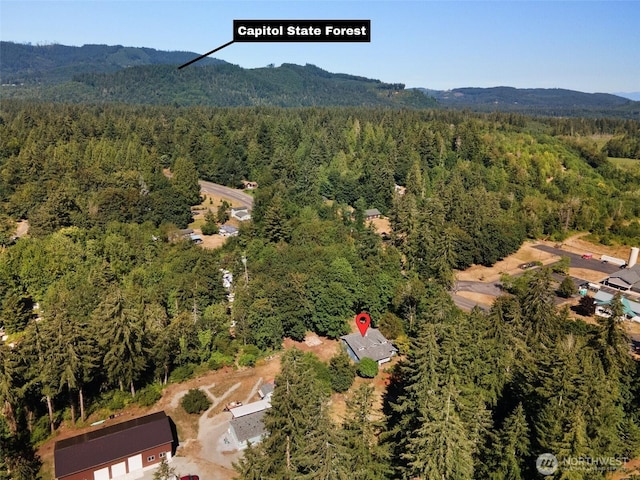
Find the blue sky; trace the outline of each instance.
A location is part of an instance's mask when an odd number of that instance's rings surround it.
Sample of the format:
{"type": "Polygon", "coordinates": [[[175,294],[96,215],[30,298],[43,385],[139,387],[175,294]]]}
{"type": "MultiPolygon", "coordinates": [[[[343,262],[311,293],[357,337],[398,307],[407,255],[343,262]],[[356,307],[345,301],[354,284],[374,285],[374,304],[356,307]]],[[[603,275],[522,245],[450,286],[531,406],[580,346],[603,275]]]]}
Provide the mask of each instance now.
{"type": "Polygon", "coordinates": [[[0,39],[9,41],[74,45],[91,44],[110,44],[204,53],[232,40],[233,19],[371,19],[371,43],[236,43],[218,52],[214,56],[246,68],[285,63],[310,63],[329,71],[355,74],[390,82],[401,82],[410,87],[445,89],[470,86],[485,87],[504,85],[525,88],[566,88],[589,92],[640,92],[640,1],[426,1],[365,0],[353,1],[265,0],[261,1],[223,0],[182,1],[168,0],[101,0],[61,1],[1,0],[0,5],[0,39]]]}

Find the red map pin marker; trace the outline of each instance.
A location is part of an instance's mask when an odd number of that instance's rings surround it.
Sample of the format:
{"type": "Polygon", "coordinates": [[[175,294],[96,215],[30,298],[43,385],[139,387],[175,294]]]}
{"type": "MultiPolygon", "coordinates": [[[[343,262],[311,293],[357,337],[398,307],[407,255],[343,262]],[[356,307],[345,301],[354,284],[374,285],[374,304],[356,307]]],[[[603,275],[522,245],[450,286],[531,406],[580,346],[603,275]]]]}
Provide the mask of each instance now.
{"type": "Polygon", "coordinates": [[[355,318],[355,322],[362,336],[364,337],[371,323],[371,319],[368,313],[363,312],[358,314],[357,314],[355,318]]]}

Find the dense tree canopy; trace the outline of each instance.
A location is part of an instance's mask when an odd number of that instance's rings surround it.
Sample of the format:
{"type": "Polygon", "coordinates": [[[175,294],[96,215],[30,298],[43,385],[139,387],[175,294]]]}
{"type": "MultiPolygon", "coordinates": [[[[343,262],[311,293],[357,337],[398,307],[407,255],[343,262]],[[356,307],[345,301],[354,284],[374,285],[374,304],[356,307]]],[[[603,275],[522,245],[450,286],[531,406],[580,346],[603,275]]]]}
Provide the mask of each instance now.
{"type": "Polygon", "coordinates": [[[532,478],[537,454],[552,451],[561,456],[630,456],[638,453],[637,373],[617,321],[591,327],[570,321],[555,308],[547,270],[526,276],[512,293],[499,299],[489,313],[458,311],[447,296],[457,270],[476,264],[490,265],[518,249],[524,239],[542,236],[559,240],[577,229],[603,237],[634,241],[640,213],[640,172],[616,167],[588,136],[596,134],[626,141],[638,133],[634,122],[616,120],[530,119],[518,115],[346,108],[244,109],[52,105],[6,101],[0,111],[0,320],[16,347],[0,346],[0,461],[14,478],[31,478],[39,463],[30,446],[66,419],[84,421],[102,395],[129,395],[136,399],[147,384],[185,378],[196,368],[217,368],[225,364],[251,365],[262,354],[280,349],[285,336],[301,341],[309,330],[335,339],[349,331],[354,314],[365,311],[409,353],[393,373],[380,422],[362,415],[372,402],[370,390],[350,388],[354,369],[344,354],[325,366],[299,352],[286,352],[266,426],[272,434],[263,446],[251,447],[238,467],[242,478],[496,478],[532,478]],[[244,179],[258,182],[250,224],[220,249],[209,252],[171,234],[191,221],[190,207],[199,201],[198,177],[236,187],[244,179]],[[339,422],[330,416],[328,398],[332,388],[349,396],[347,416],[339,422]],[[382,237],[364,218],[365,209],[376,208],[388,216],[391,229],[382,237]],[[221,268],[235,273],[233,306],[222,287],[221,268]],[[13,239],[14,222],[25,219],[31,224],[28,237],[13,239]]]}

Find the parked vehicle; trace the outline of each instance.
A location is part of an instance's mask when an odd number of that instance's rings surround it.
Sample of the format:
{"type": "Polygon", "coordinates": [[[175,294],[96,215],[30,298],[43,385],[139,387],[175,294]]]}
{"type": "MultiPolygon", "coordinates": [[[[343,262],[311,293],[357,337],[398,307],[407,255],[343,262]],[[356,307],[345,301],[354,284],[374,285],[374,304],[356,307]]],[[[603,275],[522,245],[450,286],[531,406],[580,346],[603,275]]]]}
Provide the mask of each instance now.
{"type": "Polygon", "coordinates": [[[226,404],[224,410],[227,411],[233,408],[238,407],[243,405],[242,402],[236,401],[226,404]]]}
{"type": "Polygon", "coordinates": [[[199,476],[195,475],[188,475],[180,477],[180,480],[199,480],[199,476]]]}

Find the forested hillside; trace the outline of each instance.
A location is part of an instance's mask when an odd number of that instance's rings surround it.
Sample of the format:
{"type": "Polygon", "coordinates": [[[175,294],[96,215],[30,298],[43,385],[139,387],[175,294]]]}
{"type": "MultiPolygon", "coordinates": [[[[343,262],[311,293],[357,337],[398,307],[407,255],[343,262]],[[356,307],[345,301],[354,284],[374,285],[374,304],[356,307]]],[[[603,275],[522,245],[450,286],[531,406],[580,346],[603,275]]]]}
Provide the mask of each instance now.
{"type": "MultiPolygon", "coordinates": [[[[629,361],[627,340],[615,321],[592,326],[570,320],[553,305],[550,279],[545,269],[527,278],[528,289],[498,301],[490,312],[461,313],[446,295],[456,269],[479,263],[489,265],[515,251],[527,237],[561,238],[576,230],[591,231],[607,241],[637,241],[640,224],[640,169],[621,170],[608,161],[605,149],[638,137],[638,122],[602,119],[533,119],[518,115],[352,108],[196,108],[69,105],[4,101],[0,110],[0,193],[3,249],[0,255],[0,320],[10,338],[0,346],[0,441],[0,478],[35,479],[40,465],[32,450],[63,423],[83,422],[94,411],[115,411],[128,402],[153,403],[165,383],[226,364],[251,365],[259,356],[281,349],[283,337],[302,339],[307,330],[335,338],[346,332],[354,313],[364,310],[406,353],[387,391],[379,423],[364,416],[373,401],[367,388],[354,392],[343,425],[334,425],[328,413],[327,369],[296,351],[285,353],[279,385],[265,423],[273,435],[263,445],[250,449],[238,469],[242,478],[389,478],[528,479],[535,475],[535,456],[548,450],[563,456],[636,456],[640,451],[636,363],[629,361]],[[236,187],[244,178],[258,181],[251,223],[221,249],[208,252],[186,241],[171,241],[173,231],[191,221],[190,206],[198,203],[198,177],[236,187]],[[376,207],[388,216],[393,230],[385,241],[363,221],[364,209],[376,207]],[[235,301],[230,306],[222,288],[220,268],[236,272],[235,301]],[[30,236],[12,241],[13,225],[22,218],[30,221],[30,236]],[[404,195],[395,194],[395,184],[407,187],[404,195]],[[163,167],[173,171],[171,180],[162,175],[163,167]],[[601,138],[611,139],[603,151],[601,138]]],[[[576,478],[603,478],[600,471],[576,478]]]]}
{"type": "Polygon", "coordinates": [[[466,108],[473,111],[490,112],[496,111],[509,112],[517,112],[531,115],[593,117],[611,116],[636,119],[640,119],[640,103],[617,95],[602,93],[589,93],[557,88],[532,88],[528,89],[508,87],[492,87],[490,88],[460,88],[444,91],[421,89],[426,94],[436,99],[441,106],[449,108],[466,108]]]}
{"type": "MultiPolygon", "coordinates": [[[[150,48],[124,47],[120,45],[85,45],[81,47],[67,46],[58,44],[40,45],[22,44],[3,41],[0,44],[0,56],[2,63],[0,70],[1,84],[54,84],[70,81],[74,75],[85,73],[103,73],[114,72],[128,67],[144,65],[181,65],[199,55],[192,52],[172,52],[160,51],[150,48]]],[[[212,58],[206,58],[201,61],[201,65],[212,65],[226,62],[212,58]]]]}
{"type": "Polygon", "coordinates": [[[35,45],[0,42],[0,93],[3,98],[25,99],[73,103],[115,103],[190,106],[273,106],[290,107],[313,106],[349,106],[411,108],[451,108],[485,112],[515,112],[537,116],[607,117],[640,119],[640,103],[616,95],[600,93],[593,94],[563,89],[520,89],[511,87],[459,88],[443,91],[424,88],[408,89],[401,83],[390,84],[364,77],[326,71],[313,65],[284,64],[278,67],[271,65],[263,68],[247,69],[210,57],[202,59],[194,66],[178,71],[176,67],[198,57],[196,53],[159,51],[154,49],[103,45],[66,46],[57,44],[35,45]]]}
{"type": "Polygon", "coordinates": [[[330,73],[312,65],[303,66],[287,64],[277,67],[246,69],[230,64],[221,64],[214,66],[193,66],[179,71],[174,65],[137,66],[111,73],[85,73],[74,75],[71,81],[49,86],[16,85],[2,87],[2,96],[9,98],[21,98],[73,103],[119,103],[188,106],[280,106],[287,107],[310,106],[376,106],[422,108],[434,106],[436,101],[415,90],[404,90],[403,84],[388,84],[360,77],[330,73]]]}

